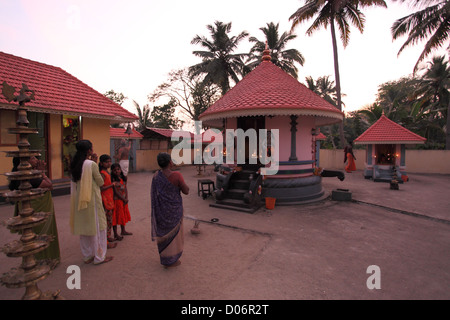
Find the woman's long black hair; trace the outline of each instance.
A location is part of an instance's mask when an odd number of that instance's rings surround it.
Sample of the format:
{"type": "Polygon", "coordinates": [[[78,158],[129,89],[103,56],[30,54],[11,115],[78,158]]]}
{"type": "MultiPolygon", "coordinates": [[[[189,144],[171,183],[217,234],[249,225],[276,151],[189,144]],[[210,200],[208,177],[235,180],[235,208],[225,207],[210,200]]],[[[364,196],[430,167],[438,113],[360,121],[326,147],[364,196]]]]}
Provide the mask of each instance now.
{"type": "Polygon", "coordinates": [[[80,180],[81,178],[82,171],[82,167],[84,162],[87,158],[89,150],[92,148],[92,143],[88,140],[81,140],[76,143],[76,147],[77,151],[74,157],[71,162],[70,167],[70,169],[72,181],[76,182],[80,180]]]}

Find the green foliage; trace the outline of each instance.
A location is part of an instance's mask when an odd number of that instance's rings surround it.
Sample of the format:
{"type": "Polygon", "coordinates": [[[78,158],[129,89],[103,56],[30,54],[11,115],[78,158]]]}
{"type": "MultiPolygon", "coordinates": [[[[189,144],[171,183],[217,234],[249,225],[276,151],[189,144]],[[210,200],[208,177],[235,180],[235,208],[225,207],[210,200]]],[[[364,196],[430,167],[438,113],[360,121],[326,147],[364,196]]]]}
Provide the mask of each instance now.
{"type": "Polygon", "coordinates": [[[141,108],[137,102],[133,100],[133,105],[134,103],[137,112],[138,118],[137,124],[136,127],[138,131],[142,131],[143,130],[147,127],[151,127],[153,125],[151,121],[150,114],[150,108],[148,104],[146,104],[141,110],[141,108]]]}
{"type": "MultiPolygon", "coordinates": [[[[350,0],[346,1],[332,0],[305,0],[305,4],[289,17],[292,22],[291,31],[298,25],[311,19],[313,19],[312,23],[305,33],[310,36],[318,29],[330,27],[331,32],[335,72],[337,108],[342,111],[341,92],[340,73],[338,64],[337,43],[335,26],[336,24],[342,42],[344,47],[348,45],[350,37],[350,23],[362,33],[364,29],[365,20],[365,16],[359,9],[372,6],[380,6],[387,7],[385,1],[381,0],[350,0]]],[[[340,124],[339,134],[340,138],[340,146],[343,147],[346,143],[343,124],[340,124]]]]}
{"type": "Polygon", "coordinates": [[[178,119],[175,115],[175,106],[176,104],[174,100],[171,100],[170,102],[161,106],[155,106],[151,112],[150,117],[155,127],[159,128],[174,129],[178,129],[182,127],[184,123],[184,121],[178,119]]]}
{"type": "Polygon", "coordinates": [[[402,2],[410,2],[410,4],[421,9],[414,13],[406,16],[395,21],[391,28],[392,36],[394,40],[402,37],[406,35],[407,39],[400,49],[398,55],[407,47],[418,43],[422,41],[426,41],[424,49],[420,55],[414,67],[414,72],[418,71],[419,63],[422,61],[434,50],[439,48],[448,43],[450,28],[450,0],[430,0],[426,1],[406,0],[399,0],[402,2]]]}
{"type": "Polygon", "coordinates": [[[120,105],[124,104],[122,103],[128,98],[124,96],[123,93],[117,93],[113,90],[112,89],[108,91],[103,95],[105,96],[116,103],[120,105]]]}
{"type": "Polygon", "coordinates": [[[305,60],[302,54],[297,49],[286,49],[288,42],[295,39],[297,36],[291,32],[283,32],[281,36],[279,36],[279,24],[275,24],[271,22],[266,26],[259,29],[265,34],[265,40],[261,41],[254,37],[250,37],[249,41],[255,43],[251,49],[249,54],[249,58],[246,65],[245,73],[248,73],[261,63],[262,59],[263,53],[267,45],[270,50],[271,62],[273,63],[292,76],[297,79],[298,75],[298,69],[295,64],[295,62],[303,66],[305,60]]]}
{"type": "Polygon", "coordinates": [[[434,57],[429,63],[427,68],[421,70],[423,74],[407,77],[403,77],[397,80],[384,83],[379,86],[376,102],[355,113],[351,113],[346,119],[346,134],[352,138],[352,134],[357,132],[352,123],[357,115],[360,116],[360,120],[362,127],[368,127],[377,121],[383,113],[390,119],[411,131],[426,138],[427,142],[423,145],[416,147],[424,149],[444,148],[449,139],[446,136],[448,126],[448,116],[450,67],[444,57],[434,57]]]}
{"type": "MultiPolygon", "coordinates": [[[[314,92],[324,99],[328,102],[337,107],[337,101],[336,88],[333,81],[328,78],[331,76],[323,76],[319,77],[316,81],[310,76],[305,78],[307,87],[314,92]]],[[[343,93],[342,96],[346,96],[343,93]]]]}
{"type": "Polygon", "coordinates": [[[229,36],[231,29],[232,23],[224,23],[219,21],[215,21],[214,25],[206,25],[212,39],[209,39],[203,36],[196,35],[190,43],[199,45],[207,50],[201,51],[193,51],[193,54],[201,58],[202,62],[190,67],[189,71],[191,76],[205,75],[204,81],[208,84],[216,84],[221,90],[223,95],[231,88],[230,83],[230,78],[236,83],[240,82],[239,75],[242,75],[243,65],[244,67],[243,58],[248,54],[240,54],[234,53],[240,42],[249,35],[245,30],[236,36],[229,36]]]}
{"type": "Polygon", "coordinates": [[[217,100],[219,99],[220,95],[218,94],[219,90],[217,86],[211,83],[207,83],[202,76],[195,76],[189,77],[187,69],[181,69],[179,70],[171,71],[168,78],[164,83],[160,84],[156,90],[152,94],[148,96],[149,101],[154,102],[161,98],[168,98],[175,103],[175,106],[180,109],[191,119],[195,121],[199,120],[199,115],[203,112],[217,100]]]}

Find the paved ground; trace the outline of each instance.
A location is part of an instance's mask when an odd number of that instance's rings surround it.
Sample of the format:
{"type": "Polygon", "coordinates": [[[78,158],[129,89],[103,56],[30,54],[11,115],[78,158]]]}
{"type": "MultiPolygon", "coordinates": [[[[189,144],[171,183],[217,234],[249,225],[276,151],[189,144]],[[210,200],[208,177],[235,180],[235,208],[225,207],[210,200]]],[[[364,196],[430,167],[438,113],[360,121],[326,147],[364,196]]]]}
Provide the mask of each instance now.
{"type": "MultiPolygon", "coordinates": [[[[185,214],[185,246],[181,266],[168,270],[161,267],[155,243],[150,239],[150,184],[152,173],[132,173],[129,178],[129,194],[132,219],[126,228],[135,234],[127,237],[107,253],[114,256],[113,262],[98,266],[82,264],[78,237],[71,235],[68,228],[69,213],[68,208],[69,196],[54,197],[62,259],[61,263],[47,279],[38,284],[43,291],[61,290],[61,295],[67,299],[187,299],[191,300],[256,299],[266,300],[329,299],[450,299],[450,175],[410,174],[410,181],[400,186],[400,190],[389,190],[389,184],[364,179],[360,171],[348,174],[343,182],[335,178],[323,178],[323,185],[328,193],[337,188],[349,189],[352,193],[353,202],[339,202],[328,199],[312,204],[292,206],[276,206],[274,210],[261,209],[251,214],[208,207],[212,199],[203,200],[197,196],[197,179],[208,177],[214,179],[212,170],[199,177],[194,167],[184,167],[181,171],[191,187],[190,195],[184,196],[185,214]],[[81,289],[69,290],[66,285],[69,265],[78,265],[81,269],[81,289]],[[381,289],[368,289],[366,280],[373,275],[366,270],[371,264],[380,267],[381,289]],[[193,236],[190,232],[196,218],[200,221],[201,234],[193,236]],[[218,218],[218,222],[212,223],[211,218],[218,218]]],[[[6,257],[3,253],[0,257],[0,273],[20,265],[20,259],[6,257]]],[[[0,299],[20,299],[25,289],[8,289],[2,286],[0,290],[0,299]]],[[[18,238],[0,225],[0,245],[18,238]]],[[[0,209],[0,221],[12,216],[12,206],[2,205],[0,209]]]]}

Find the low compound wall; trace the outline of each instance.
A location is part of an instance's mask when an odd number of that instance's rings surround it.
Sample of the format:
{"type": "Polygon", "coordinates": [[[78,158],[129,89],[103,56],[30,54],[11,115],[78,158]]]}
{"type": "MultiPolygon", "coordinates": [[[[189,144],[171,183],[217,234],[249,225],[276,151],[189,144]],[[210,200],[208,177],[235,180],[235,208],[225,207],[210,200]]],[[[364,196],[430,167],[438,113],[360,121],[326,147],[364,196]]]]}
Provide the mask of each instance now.
{"type": "MultiPolygon", "coordinates": [[[[409,173],[427,173],[450,174],[450,150],[410,150],[406,149],[406,171],[409,173]]],[[[326,149],[320,149],[320,159],[319,166],[323,168],[343,170],[345,168],[344,159],[344,154],[343,149],[336,149],[332,150],[326,149]]],[[[366,150],[356,149],[353,150],[356,160],[356,168],[361,171],[365,166],[366,150]]]]}
{"type": "MultiPolygon", "coordinates": [[[[406,150],[406,171],[409,173],[427,173],[450,174],[450,150],[406,150]]],[[[344,154],[343,149],[335,149],[331,150],[327,149],[320,149],[320,161],[319,166],[323,168],[332,169],[344,170],[345,166],[344,161],[344,154]]],[[[171,153],[171,150],[137,150],[136,153],[137,160],[136,171],[153,171],[159,169],[156,159],[157,154],[160,152],[167,152],[171,153]]],[[[365,166],[366,150],[358,149],[353,149],[356,159],[356,166],[358,170],[362,170],[365,166]]]]}

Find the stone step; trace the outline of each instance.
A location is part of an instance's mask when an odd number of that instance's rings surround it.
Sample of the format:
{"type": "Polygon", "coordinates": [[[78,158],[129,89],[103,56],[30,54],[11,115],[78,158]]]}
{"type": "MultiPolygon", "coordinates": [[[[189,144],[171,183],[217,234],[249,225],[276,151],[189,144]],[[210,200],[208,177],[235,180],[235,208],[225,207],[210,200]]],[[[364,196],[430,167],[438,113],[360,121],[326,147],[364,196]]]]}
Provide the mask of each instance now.
{"type": "Polygon", "coordinates": [[[238,179],[234,180],[230,180],[230,184],[232,189],[239,189],[248,190],[250,186],[250,181],[248,180],[243,180],[238,179]]]}
{"type": "Polygon", "coordinates": [[[248,192],[248,190],[238,189],[228,189],[226,194],[227,198],[235,199],[239,200],[243,200],[244,198],[244,194],[248,192]]]}
{"type": "Polygon", "coordinates": [[[253,213],[259,209],[261,207],[253,207],[241,200],[233,199],[228,199],[224,200],[218,201],[215,203],[209,205],[212,207],[230,210],[244,212],[249,213],[253,213]]]}

